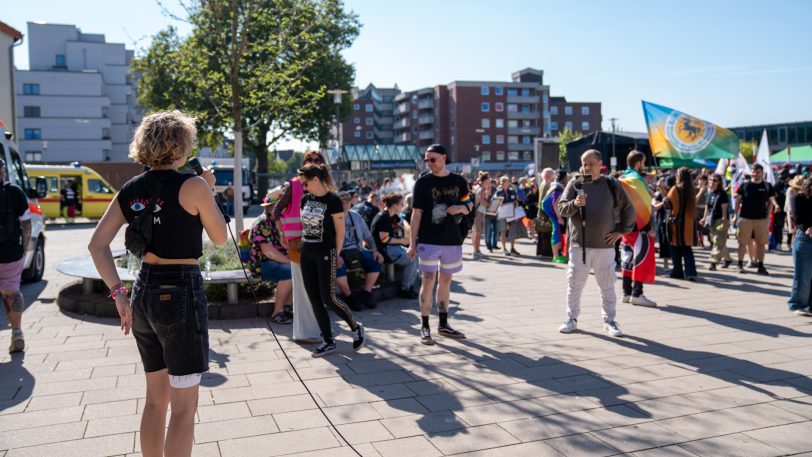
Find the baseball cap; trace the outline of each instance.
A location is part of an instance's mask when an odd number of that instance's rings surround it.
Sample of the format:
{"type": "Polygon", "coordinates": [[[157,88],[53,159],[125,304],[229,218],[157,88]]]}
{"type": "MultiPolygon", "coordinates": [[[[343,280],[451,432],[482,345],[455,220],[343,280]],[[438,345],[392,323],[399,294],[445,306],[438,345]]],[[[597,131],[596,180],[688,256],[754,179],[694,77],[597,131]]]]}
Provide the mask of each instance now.
{"type": "Polygon", "coordinates": [[[446,156],[446,164],[450,163],[450,159],[445,148],[440,144],[431,144],[426,150],[426,152],[430,152],[438,154],[441,154],[446,156]]]}

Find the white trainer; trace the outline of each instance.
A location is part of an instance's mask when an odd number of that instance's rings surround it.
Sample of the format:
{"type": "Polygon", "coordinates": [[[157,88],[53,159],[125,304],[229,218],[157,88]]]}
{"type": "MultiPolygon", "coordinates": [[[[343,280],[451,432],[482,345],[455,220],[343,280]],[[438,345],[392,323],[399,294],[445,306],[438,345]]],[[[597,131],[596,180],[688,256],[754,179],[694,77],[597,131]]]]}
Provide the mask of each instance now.
{"type": "Polygon", "coordinates": [[[604,331],[610,335],[615,337],[619,337],[623,336],[623,332],[619,328],[615,321],[614,321],[604,323],[604,331]]]}
{"type": "Polygon", "coordinates": [[[564,333],[570,333],[576,330],[577,328],[577,320],[573,319],[569,319],[563,323],[559,328],[559,332],[564,333]]]}
{"type": "Polygon", "coordinates": [[[658,305],[653,301],[642,295],[635,297],[631,297],[630,302],[633,305],[648,307],[655,307],[658,305]]]}
{"type": "Polygon", "coordinates": [[[622,303],[630,303],[631,296],[629,295],[624,295],[622,299],[622,303]]]}

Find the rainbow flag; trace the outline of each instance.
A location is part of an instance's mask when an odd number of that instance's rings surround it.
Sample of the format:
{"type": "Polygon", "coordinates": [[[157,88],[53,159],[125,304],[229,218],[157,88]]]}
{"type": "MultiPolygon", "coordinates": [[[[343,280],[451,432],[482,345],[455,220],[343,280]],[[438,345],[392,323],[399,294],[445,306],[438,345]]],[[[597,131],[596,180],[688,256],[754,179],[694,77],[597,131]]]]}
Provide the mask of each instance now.
{"type": "Polygon", "coordinates": [[[636,212],[636,229],[639,231],[645,228],[650,222],[652,211],[651,196],[649,192],[644,178],[635,171],[631,169],[627,169],[619,179],[631,202],[636,212]]]}
{"type": "Polygon", "coordinates": [[[737,136],[731,131],[714,124],[670,108],[648,102],[642,101],[643,109],[647,125],[651,149],[654,156],[659,158],[678,159],[687,160],[733,158],[739,154],[739,141],[737,136]]]}

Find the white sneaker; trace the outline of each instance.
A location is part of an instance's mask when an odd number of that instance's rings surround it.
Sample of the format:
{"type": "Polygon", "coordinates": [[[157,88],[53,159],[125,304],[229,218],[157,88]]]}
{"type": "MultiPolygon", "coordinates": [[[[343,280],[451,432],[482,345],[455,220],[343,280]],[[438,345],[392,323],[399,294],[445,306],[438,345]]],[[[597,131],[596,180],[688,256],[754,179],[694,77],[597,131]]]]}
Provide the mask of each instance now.
{"type": "Polygon", "coordinates": [[[792,311],[795,315],[802,316],[812,316],[812,312],[808,311],[808,307],[807,309],[796,309],[792,311]]]}
{"type": "Polygon", "coordinates": [[[604,331],[608,333],[608,334],[612,336],[617,337],[623,336],[623,333],[619,328],[616,322],[614,321],[610,321],[612,322],[608,322],[604,323],[604,331]]]}
{"type": "Polygon", "coordinates": [[[504,250],[503,252],[505,256],[509,256],[507,257],[511,256],[511,254],[508,250],[504,250]]]}
{"type": "Polygon", "coordinates": [[[655,307],[657,306],[656,302],[655,302],[642,295],[635,297],[631,297],[630,302],[633,305],[648,307],[655,307]]]}
{"type": "Polygon", "coordinates": [[[622,303],[630,303],[631,296],[629,295],[624,295],[622,299],[622,303]]]}
{"type": "Polygon", "coordinates": [[[570,333],[576,330],[577,328],[577,320],[573,319],[569,319],[563,323],[559,328],[559,332],[564,333],[570,333]]]}

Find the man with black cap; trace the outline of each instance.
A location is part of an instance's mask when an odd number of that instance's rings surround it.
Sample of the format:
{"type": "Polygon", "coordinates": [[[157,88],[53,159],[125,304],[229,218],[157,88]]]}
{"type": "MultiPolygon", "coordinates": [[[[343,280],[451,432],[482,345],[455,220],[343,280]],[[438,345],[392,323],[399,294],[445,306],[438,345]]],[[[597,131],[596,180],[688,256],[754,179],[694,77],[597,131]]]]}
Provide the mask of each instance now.
{"type": "Polygon", "coordinates": [[[12,329],[12,335],[8,353],[24,351],[25,345],[23,333],[21,329],[21,319],[24,308],[24,300],[20,290],[20,286],[25,260],[25,248],[29,245],[32,230],[31,217],[26,196],[20,188],[5,182],[7,172],[5,162],[0,158],[0,291],[12,329]]]}
{"type": "Polygon", "coordinates": [[[446,150],[442,145],[434,144],[427,148],[424,160],[430,172],[421,176],[415,183],[413,194],[413,213],[411,219],[410,247],[406,253],[410,260],[419,254],[422,283],[419,300],[422,321],[421,330],[421,343],[428,345],[434,344],[430,332],[428,320],[432,305],[432,294],[439,272],[439,278],[436,296],[440,319],[438,333],[443,336],[459,339],[466,338],[464,334],[452,328],[448,323],[448,307],[450,299],[450,287],[453,274],[462,270],[462,245],[464,237],[460,225],[462,218],[471,212],[473,206],[466,181],[462,176],[449,172],[446,166],[449,162],[446,150]]]}

